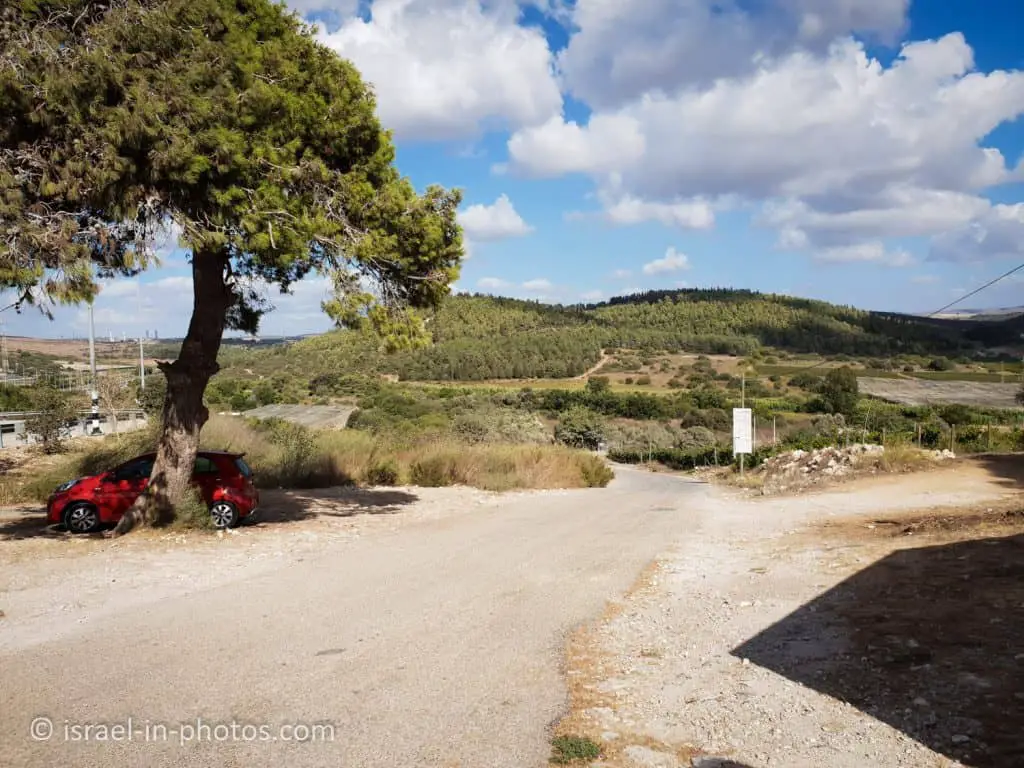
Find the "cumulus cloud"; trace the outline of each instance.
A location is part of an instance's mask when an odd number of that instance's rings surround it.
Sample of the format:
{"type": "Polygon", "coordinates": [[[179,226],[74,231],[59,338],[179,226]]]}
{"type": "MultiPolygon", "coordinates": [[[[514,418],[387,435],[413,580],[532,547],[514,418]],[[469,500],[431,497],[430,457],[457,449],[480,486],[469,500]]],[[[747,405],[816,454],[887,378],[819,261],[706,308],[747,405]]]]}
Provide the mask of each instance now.
{"type": "Polygon", "coordinates": [[[507,195],[502,194],[492,205],[474,204],[458,214],[458,220],[465,233],[474,240],[485,241],[498,240],[524,236],[532,232],[533,228],[526,223],[515,209],[507,195]]]}
{"type": "MultiPolygon", "coordinates": [[[[647,84],[633,85],[633,101],[595,112],[588,126],[554,120],[518,131],[508,142],[511,170],[536,176],[571,171],[587,173],[595,180],[607,214],[625,224],[647,219],[676,224],[707,222],[711,201],[727,198],[766,205],[760,221],[779,230],[781,244],[814,252],[907,236],[936,236],[984,217],[987,232],[1015,226],[986,213],[991,206],[980,192],[1022,178],[1021,166],[1012,169],[998,150],[981,145],[992,129],[1024,113],[1024,72],[976,72],[972,49],[958,32],[936,40],[908,43],[889,67],[869,57],[862,42],[841,39],[820,54],[802,46],[775,57],[762,57],[752,72],[671,93],[647,84]],[[630,136],[625,149],[611,137],[630,136]]],[[[832,11],[856,15],[855,4],[829,3],[832,11]]],[[[811,4],[787,0],[786,8],[807,11],[811,4]]],[[[986,246],[1003,243],[1001,237],[987,235],[986,246]]],[[[624,56],[642,49],[617,49],[624,56]]]]}
{"type": "Polygon", "coordinates": [[[332,32],[320,32],[321,41],[352,61],[376,90],[381,121],[401,139],[452,139],[473,136],[483,127],[520,127],[542,123],[561,109],[562,97],[553,70],[553,57],[542,31],[518,25],[519,9],[514,2],[481,2],[477,0],[374,0],[368,20],[350,17],[332,32]]]}
{"type": "Polygon", "coordinates": [[[705,86],[721,78],[741,77],[757,69],[763,60],[799,50],[821,52],[836,38],[856,32],[889,43],[904,28],[910,0],[766,0],[758,4],[704,0],[649,0],[637,3],[614,3],[603,0],[577,0],[571,17],[577,31],[557,60],[565,85],[576,97],[601,109],[618,107],[643,93],[675,94],[686,88],[705,86]]]}
{"type": "Polygon", "coordinates": [[[642,270],[645,275],[654,275],[690,269],[690,265],[688,257],[684,254],[678,252],[673,246],[667,249],[665,256],[647,263],[643,266],[642,270]]]}

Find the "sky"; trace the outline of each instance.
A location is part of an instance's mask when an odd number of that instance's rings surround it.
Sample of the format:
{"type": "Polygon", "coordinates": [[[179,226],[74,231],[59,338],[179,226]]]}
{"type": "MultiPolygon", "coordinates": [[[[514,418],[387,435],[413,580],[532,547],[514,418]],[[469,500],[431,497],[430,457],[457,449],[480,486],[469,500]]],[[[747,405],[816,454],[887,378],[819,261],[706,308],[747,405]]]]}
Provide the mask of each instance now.
{"type": "MultiPolygon", "coordinates": [[[[398,168],[421,189],[434,182],[464,190],[461,218],[468,253],[455,289],[572,304],[643,290],[714,286],[793,294],[869,309],[930,312],[1024,261],[1024,45],[1024,3],[1011,0],[536,0],[293,0],[288,4],[315,25],[319,40],[353,62],[376,89],[380,119],[395,135],[398,168]]],[[[97,334],[183,336],[192,301],[188,263],[171,233],[161,245],[163,266],[139,278],[106,284],[94,306],[97,334]]],[[[263,336],[319,332],[330,326],[320,309],[327,282],[313,277],[295,286],[292,295],[269,294],[276,309],[261,323],[263,336]]],[[[30,309],[2,312],[8,333],[60,337],[85,334],[88,316],[81,308],[58,308],[52,322],[30,309]]],[[[1024,305],[1024,277],[1019,273],[968,301],[966,307],[1024,305]]]]}

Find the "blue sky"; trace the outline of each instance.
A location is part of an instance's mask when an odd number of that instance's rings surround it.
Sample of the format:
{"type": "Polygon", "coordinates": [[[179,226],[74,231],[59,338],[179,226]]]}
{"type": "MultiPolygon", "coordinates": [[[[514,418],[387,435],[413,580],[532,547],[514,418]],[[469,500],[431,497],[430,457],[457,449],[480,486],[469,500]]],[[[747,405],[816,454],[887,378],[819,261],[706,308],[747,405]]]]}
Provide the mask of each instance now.
{"type": "MultiPolygon", "coordinates": [[[[319,25],[320,40],[354,62],[377,90],[381,120],[396,133],[399,168],[421,187],[434,182],[464,189],[462,217],[469,251],[457,289],[569,303],[596,300],[635,290],[684,286],[731,286],[809,296],[867,308],[920,312],[934,309],[1024,260],[1024,45],[1024,5],[1014,0],[641,0],[624,4],[599,0],[293,0],[292,7],[319,25]]],[[[187,264],[170,241],[163,249],[165,266],[142,277],[140,300],[134,283],[112,283],[97,301],[96,331],[118,335],[156,329],[165,337],[184,333],[190,305],[187,264]]],[[[279,310],[264,319],[264,334],[315,332],[329,327],[318,309],[326,284],[311,279],[286,298],[270,293],[279,310]]],[[[30,310],[5,313],[8,332],[59,337],[84,332],[84,311],[59,308],[52,324],[30,310]]],[[[1022,282],[1013,278],[968,301],[971,306],[1022,305],[1022,282]]]]}

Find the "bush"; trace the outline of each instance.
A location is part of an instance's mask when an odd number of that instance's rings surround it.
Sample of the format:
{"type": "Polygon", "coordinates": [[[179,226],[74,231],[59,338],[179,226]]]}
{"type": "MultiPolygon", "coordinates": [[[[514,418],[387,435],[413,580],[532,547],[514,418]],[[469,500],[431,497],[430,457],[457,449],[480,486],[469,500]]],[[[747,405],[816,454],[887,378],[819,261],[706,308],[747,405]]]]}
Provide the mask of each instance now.
{"type": "Polygon", "coordinates": [[[827,412],[852,416],[855,412],[859,397],[859,388],[856,376],[853,370],[847,367],[843,367],[830,370],[824,379],[819,391],[819,396],[827,412]]]}
{"type": "Polygon", "coordinates": [[[679,435],[676,442],[676,447],[683,450],[688,450],[705,449],[714,445],[716,441],[714,433],[706,427],[700,426],[696,426],[682,430],[679,435]]]}
{"type": "Polygon", "coordinates": [[[184,529],[210,530],[214,528],[213,520],[210,514],[210,509],[200,495],[197,489],[189,488],[186,492],[184,497],[175,508],[174,527],[184,529]]]}
{"type": "Polygon", "coordinates": [[[943,357],[937,357],[930,361],[927,366],[929,370],[939,372],[950,371],[954,369],[954,363],[948,359],[943,357]]]}
{"type": "Polygon", "coordinates": [[[399,484],[399,479],[400,475],[398,467],[393,460],[387,460],[371,467],[367,473],[365,479],[368,484],[374,486],[394,486],[399,484]]]}
{"type": "Polygon", "coordinates": [[[603,433],[602,426],[597,414],[584,408],[577,407],[565,413],[555,429],[554,438],[558,442],[571,447],[596,450],[603,439],[603,433]]]}
{"type": "Polygon", "coordinates": [[[636,385],[647,386],[651,384],[651,377],[648,375],[641,375],[636,380],[636,385]]]}
{"type": "Polygon", "coordinates": [[[424,487],[445,487],[455,484],[459,478],[454,457],[450,455],[434,455],[414,462],[410,469],[410,480],[413,485],[424,487]]]}
{"type": "Polygon", "coordinates": [[[66,393],[54,388],[47,387],[39,390],[34,394],[32,408],[39,412],[26,420],[26,431],[35,436],[41,441],[44,452],[49,454],[58,453],[63,450],[63,439],[69,427],[77,421],[77,408],[66,393]]]}
{"type": "Polygon", "coordinates": [[[813,393],[818,392],[822,383],[822,377],[808,371],[795,374],[789,378],[789,385],[813,393]]]}

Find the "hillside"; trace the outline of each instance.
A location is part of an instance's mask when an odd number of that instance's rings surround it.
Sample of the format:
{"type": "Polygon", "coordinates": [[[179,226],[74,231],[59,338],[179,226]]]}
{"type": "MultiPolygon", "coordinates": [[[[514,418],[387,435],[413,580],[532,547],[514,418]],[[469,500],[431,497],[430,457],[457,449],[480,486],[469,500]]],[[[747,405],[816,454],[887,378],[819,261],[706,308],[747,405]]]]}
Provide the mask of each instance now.
{"type": "Polygon", "coordinates": [[[564,378],[580,375],[600,360],[602,349],[621,348],[650,352],[748,355],[764,347],[796,354],[893,358],[909,356],[992,357],[988,345],[1005,344],[1019,338],[1020,317],[991,322],[927,318],[891,313],[869,312],[816,301],[742,290],[684,290],[651,292],[615,298],[605,303],[567,307],[479,295],[461,295],[450,298],[428,321],[436,343],[429,348],[383,356],[372,337],[351,331],[338,331],[292,343],[257,349],[235,345],[222,351],[224,368],[251,371],[255,375],[301,378],[308,382],[321,377],[333,378],[350,372],[395,374],[404,380],[435,381],[476,381],[489,379],[564,378]]]}

